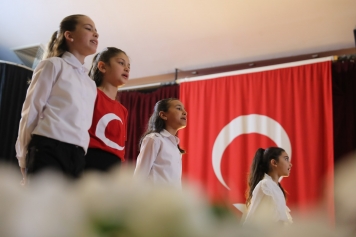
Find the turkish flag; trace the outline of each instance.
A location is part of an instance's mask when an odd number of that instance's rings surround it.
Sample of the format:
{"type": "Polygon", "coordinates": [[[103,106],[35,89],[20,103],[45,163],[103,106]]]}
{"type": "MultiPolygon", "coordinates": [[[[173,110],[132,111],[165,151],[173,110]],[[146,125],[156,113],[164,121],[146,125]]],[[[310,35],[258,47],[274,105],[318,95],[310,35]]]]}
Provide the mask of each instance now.
{"type": "Polygon", "coordinates": [[[259,147],[266,148],[272,146],[278,146],[284,148],[289,155],[293,166],[289,177],[283,178],[281,183],[287,192],[287,204],[292,211],[304,212],[323,201],[327,204],[329,216],[333,216],[333,202],[332,195],[325,197],[325,187],[333,190],[333,131],[332,108],[331,65],[330,60],[321,62],[311,63],[230,76],[226,76],[213,79],[182,82],[180,86],[180,98],[188,113],[187,127],[180,131],[181,147],[186,150],[187,154],[183,156],[183,176],[186,180],[200,184],[213,202],[224,201],[233,204],[245,203],[245,196],[248,174],[255,152],[259,147]]]}

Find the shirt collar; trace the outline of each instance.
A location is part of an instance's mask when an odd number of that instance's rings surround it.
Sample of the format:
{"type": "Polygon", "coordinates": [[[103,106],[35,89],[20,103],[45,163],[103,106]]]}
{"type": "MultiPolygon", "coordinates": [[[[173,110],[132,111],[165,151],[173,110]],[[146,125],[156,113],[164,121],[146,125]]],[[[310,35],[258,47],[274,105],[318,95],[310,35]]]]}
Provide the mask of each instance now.
{"type": "Polygon", "coordinates": [[[84,70],[87,74],[89,71],[86,67],[84,67],[78,59],[71,53],[67,51],[62,55],[62,59],[68,63],[69,64],[75,67],[76,68],[84,70]]]}
{"type": "Polygon", "coordinates": [[[266,173],[265,172],[264,179],[267,179],[271,181],[275,184],[278,185],[272,178],[271,176],[270,176],[266,173]]]}
{"type": "Polygon", "coordinates": [[[264,178],[271,180],[272,180],[272,177],[270,176],[266,173],[264,174],[264,178]]]}
{"type": "Polygon", "coordinates": [[[164,129],[159,133],[163,136],[166,137],[175,142],[178,144],[179,144],[180,140],[178,137],[173,135],[166,130],[164,129]]]}

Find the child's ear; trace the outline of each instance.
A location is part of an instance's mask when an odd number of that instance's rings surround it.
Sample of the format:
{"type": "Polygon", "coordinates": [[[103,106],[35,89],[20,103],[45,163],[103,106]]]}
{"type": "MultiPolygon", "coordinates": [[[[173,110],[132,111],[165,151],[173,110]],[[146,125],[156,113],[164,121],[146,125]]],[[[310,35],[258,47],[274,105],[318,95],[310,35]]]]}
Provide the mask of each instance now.
{"type": "Polygon", "coordinates": [[[73,37],[72,39],[71,32],[69,31],[65,31],[64,34],[64,38],[69,41],[73,42],[73,37]]]}
{"type": "Polygon", "coordinates": [[[104,62],[100,61],[99,61],[97,66],[100,72],[105,73],[106,71],[106,66],[104,62]]]}
{"type": "Polygon", "coordinates": [[[275,159],[271,159],[271,165],[275,167],[277,166],[277,161],[275,159]]]}
{"type": "Polygon", "coordinates": [[[167,120],[167,117],[163,111],[161,111],[160,110],[159,115],[163,120],[167,120]]]}

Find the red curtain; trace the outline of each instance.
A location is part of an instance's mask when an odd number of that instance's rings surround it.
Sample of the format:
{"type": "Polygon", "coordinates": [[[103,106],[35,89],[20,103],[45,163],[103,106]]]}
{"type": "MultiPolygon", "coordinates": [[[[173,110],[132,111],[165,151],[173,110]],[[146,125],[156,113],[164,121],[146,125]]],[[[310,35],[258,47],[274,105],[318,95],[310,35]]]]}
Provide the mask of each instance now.
{"type": "Polygon", "coordinates": [[[156,102],[162,99],[169,98],[179,98],[179,85],[168,86],[162,87],[154,91],[127,91],[119,92],[117,96],[117,100],[121,102],[128,110],[128,123],[126,147],[125,159],[128,163],[135,162],[139,152],[138,144],[141,137],[147,128],[147,122],[153,111],[154,106],[156,102]]]}
{"type": "MultiPolygon", "coordinates": [[[[293,165],[290,176],[282,179],[281,183],[289,194],[287,204],[291,210],[306,213],[310,207],[319,203],[324,193],[324,186],[333,189],[333,126],[331,70],[331,61],[240,75],[223,77],[215,79],[188,82],[182,83],[180,87],[180,98],[188,111],[188,120],[187,127],[180,132],[181,143],[187,154],[183,156],[183,166],[184,178],[191,182],[201,185],[213,202],[223,201],[232,204],[238,204],[245,203],[245,192],[247,184],[247,176],[255,152],[259,147],[282,146],[289,154],[293,165]]],[[[330,194],[326,202],[330,216],[333,216],[333,198],[330,194]]]]}

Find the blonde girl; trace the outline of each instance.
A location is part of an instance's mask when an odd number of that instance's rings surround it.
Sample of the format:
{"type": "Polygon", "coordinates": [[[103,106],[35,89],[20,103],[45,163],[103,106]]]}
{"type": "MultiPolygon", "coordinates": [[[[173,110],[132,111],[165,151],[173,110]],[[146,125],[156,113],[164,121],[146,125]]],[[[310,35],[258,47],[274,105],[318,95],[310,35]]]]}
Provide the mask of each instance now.
{"type": "Polygon", "coordinates": [[[84,155],[87,150],[89,142],[89,135],[88,130],[91,124],[96,93],[96,88],[95,84],[88,75],[88,70],[83,66],[85,57],[95,53],[98,45],[98,34],[94,22],[86,15],[72,15],[64,18],[60,24],[58,31],[54,32],[50,41],[45,59],[39,63],[35,70],[23,105],[16,147],[17,156],[23,177],[26,182],[26,174],[36,174],[45,169],[53,169],[70,177],[78,178],[84,168],[84,155]]]}

